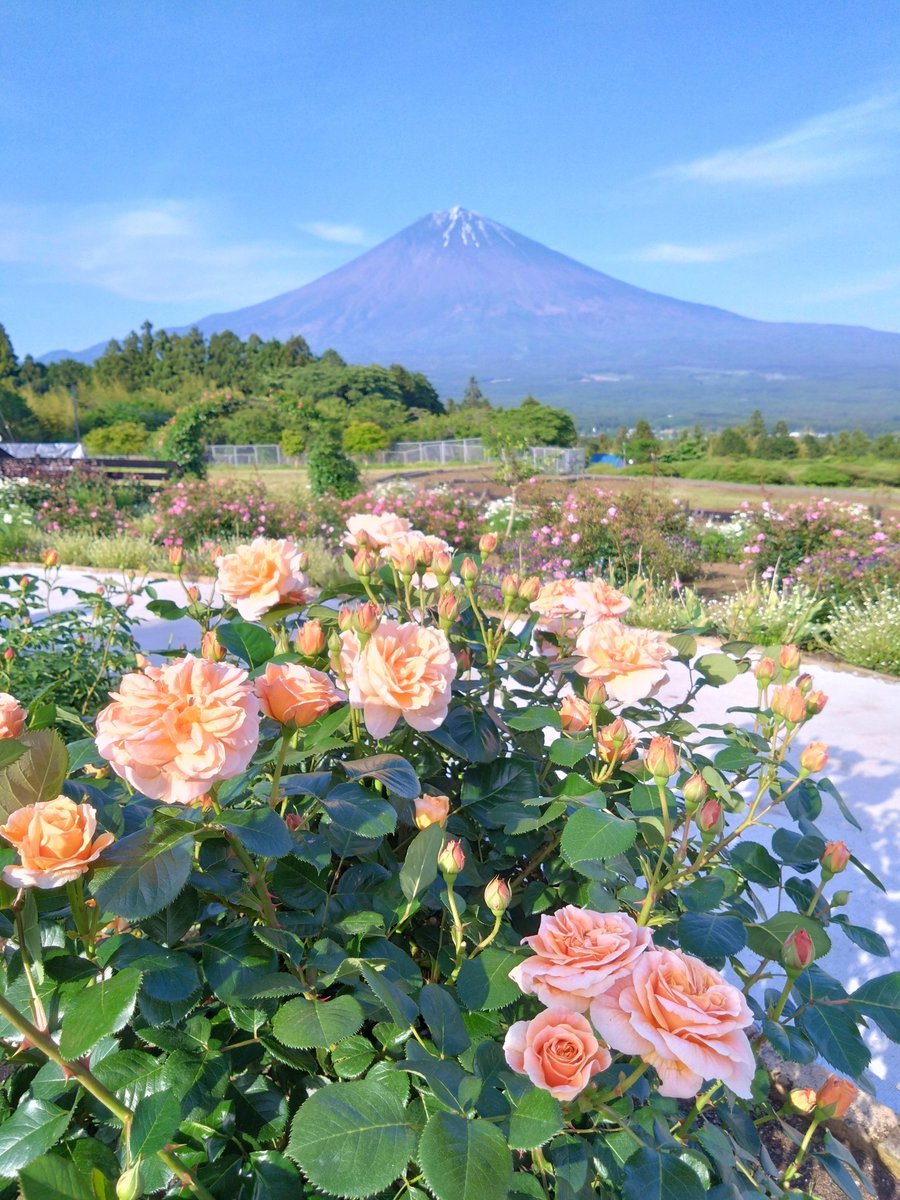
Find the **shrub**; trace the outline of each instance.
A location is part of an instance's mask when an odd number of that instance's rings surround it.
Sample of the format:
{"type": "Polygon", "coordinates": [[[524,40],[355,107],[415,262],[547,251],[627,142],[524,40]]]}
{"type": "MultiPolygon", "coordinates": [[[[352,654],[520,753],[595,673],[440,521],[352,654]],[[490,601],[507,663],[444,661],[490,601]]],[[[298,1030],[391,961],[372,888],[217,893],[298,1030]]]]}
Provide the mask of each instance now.
{"type": "Polygon", "coordinates": [[[844,471],[831,464],[819,461],[803,467],[800,473],[800,482],[808,486],[821,487],[848,487],[853,481],[851,476],[844,471]]]}
{"type": "Polygon", "coordinates": [[[85,447],[92,455],[139,455],[145,450],[149,433],[146,427],[133,421],[121,421],[109,425],[94,427],[83,439],[85,447]]]}
{"type": "Polygon", "coordinates": [[[706,608],[707,617],[717,631],[729,640],[742,640],[764,646],[780,642],[807,644],[812,641],[821,627],[819,622],[826,608],[826,601],[800,582],[781,590],[777,576],[773,575],[770,580],[749,583],[743,590],[725,598],[708,601],[706,608]]]}
{"type": "Polygon", "coordinates": [[[828,647],[842,659],[857,666],[894,674],[900,674],[900,594],[890,589],[841,605],[826,626],[825,633],[828,647]]]}
{"type": "Polygon", "coordinates": [[[307,463],[311,490],[316,497],[331,493],[341,498],[350,498],[359,488],[359,471],[351,459],[344,453],[337,435],[330,433],[319,433],[310,447],[307,463]]]}
{"type": "Polygon", "coordinates": [[[389,436],[380,426],[370,421],[356,421],[350,423],[344,430],[342,436],[342,442],[344,450],[351,454],[367,455],[383,449],[389,444],[389,436]]]}

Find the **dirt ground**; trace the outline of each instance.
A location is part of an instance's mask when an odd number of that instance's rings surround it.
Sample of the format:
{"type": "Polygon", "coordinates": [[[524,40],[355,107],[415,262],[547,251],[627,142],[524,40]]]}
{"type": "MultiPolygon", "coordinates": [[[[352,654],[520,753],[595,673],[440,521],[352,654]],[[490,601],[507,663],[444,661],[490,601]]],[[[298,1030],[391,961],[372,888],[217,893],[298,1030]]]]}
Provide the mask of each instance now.
{"type": "MultiPolygon", "coordinates": [[[[809,1158],[793,1181],[794,1187],[820,1200],[847,1200],[846,1194],[820,1165],[809,1158]]],[[[870,1181],[869,1193],[879,1200],[898,1200],[900,1196],[900,1186],[880,1160],[874,1157],[864,1158],[858,1153],[854,1155],[865,1175],[870,1181]]],[[[776,1167],[784,1171],[796,1153],[796,1146],[782,1130],[778,1122],[771,1122],[760,1127],[760,1136],[776,1167]]],[[[801,1135],[806,1127],[801,1118],[789,1122],[801,1135]]],[[[820,1130],[813,1142],[813,1149],[822,1147],[823,1135],[820,1130]]]]}

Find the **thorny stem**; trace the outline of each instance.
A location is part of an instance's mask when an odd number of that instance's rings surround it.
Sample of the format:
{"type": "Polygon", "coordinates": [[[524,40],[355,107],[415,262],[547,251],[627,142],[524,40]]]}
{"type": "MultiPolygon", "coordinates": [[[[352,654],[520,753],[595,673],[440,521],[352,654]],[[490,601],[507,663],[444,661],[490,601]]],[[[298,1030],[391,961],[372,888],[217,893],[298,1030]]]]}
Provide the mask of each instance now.
{"type": "Polygon", "coordinates": [[[454,969],[450,976],[450,983],[455,981],[463,965],[464,940],[462,923],[453,887],[452,881],[448,879],[446,883],[447,898],[453,921],[453,929],[452,936],[454,947],[456,953],[454,969]]]}
{"type": "Polygon", "coordinates": [[[649,1064],[643,1061],[627,1076],[597,1098],[597,1103],[603,1105],[607,1100],[619,1098],[624,1095],[639,1078],[645,1073],[648,1068],[649,1064]]]}
{"type": "Polygon", "coordinates": [[[795,1157],[784,1173],[782,1180],[782,1186],[786,1185],[799,1171],[814,1135],[822,1119],[821,1114],[815,1113],[805,1133],[799,1148],[795,1157]]]}
{"type": "Polygon", "coordinates": [[[721,1085],[721,1081],[716,1081],[708,1090],[697,1097],[690,1111],[674,1132],[677,1137],[684,1138],[690,1131],[703,1109],[721,1085]]]}
{"type": "Polygon", "coordinates": [[[269,803],[272,808],[278,807],[279,799],[279,787],[286,757],[290,743],[291,735],[290,729],[285,729],[282,736],[276,761],[272,781],[272,786],[269,803]]]}
{"type": "Polygon", "coordinates": [[[493,942],[499,932],[502,922],[502,914],[495,914],[493,928],[473,949],[469,957],[473,958],[479,954],[493,942]]]}
{"type": "Polygon", "coordinates": [[[264,875],[256,866],[237,837],[225,829],[225,835],[235,854],[248,873],[248,881],[259,899],[263,914],[267,922],[271,928],[279,928],[280,926],[271,897],[269,895],[264,875]]]}

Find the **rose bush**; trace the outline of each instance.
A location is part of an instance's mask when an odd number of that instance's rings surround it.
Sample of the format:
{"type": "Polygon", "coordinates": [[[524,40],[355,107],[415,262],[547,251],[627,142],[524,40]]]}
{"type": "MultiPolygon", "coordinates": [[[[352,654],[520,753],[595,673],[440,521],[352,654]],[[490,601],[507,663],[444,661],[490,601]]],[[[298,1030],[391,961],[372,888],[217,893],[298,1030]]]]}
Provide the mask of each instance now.
{"type": "Polygon", "coordinates": [[[290,542],[220,561],[220,599],[159,604],[159,616],[195,619],[199,652],[128,670],[93,723],[7,685],[0,750],[2,992],[0,1034],[6,1053],[0,1116],[0,1197],[126,1200],[163,1191],[209,1200],[282,1200],[333,1196],[455,1200],[575,1200],[599,1194],[633,1200],[782,1196],[809,1151],[851,1196],[860,1168],[832,1136],[813,1142],[817,1127],[847,1107],[871,1060],[863,1029],[900,1036],[900,976],[887,973],[851,989],[823,969],[833,938],[846,937],[876,957],[888,951],[879,934],[849,921],[836,875],[868,869],[843,843],[826,843],[815,822],[826,803],[860,826],[823,771],[828,748],[813,741],[795,766],[790,751],[825,702],[792,647],[774,647],[753,666],[744,643],[701,654],[691,635],[668,637],[619,624],[627,602],[614,591],[511,576],[488,588],[480,559],[449,554],[413,531],[363,517],[344,535],[349,586],[311,598],[290,542]],[[827,1087],[775,1109],[758,1053],[765,1043],[795,1061],[822,1056],[838,1075],[827,1087]],[[759,693],[752,728],[694,724],[696,695],[753,669],[759,693]],[[794,1162],[781,1174],[760,1141],[760,1126],[801,1114],[811,1118],[794,1162]],[[769,849],[753,835],[777,809],[797,825],[777,828],[769,849]],[[402,533],[403,553],[379,554],[402,533]]]}

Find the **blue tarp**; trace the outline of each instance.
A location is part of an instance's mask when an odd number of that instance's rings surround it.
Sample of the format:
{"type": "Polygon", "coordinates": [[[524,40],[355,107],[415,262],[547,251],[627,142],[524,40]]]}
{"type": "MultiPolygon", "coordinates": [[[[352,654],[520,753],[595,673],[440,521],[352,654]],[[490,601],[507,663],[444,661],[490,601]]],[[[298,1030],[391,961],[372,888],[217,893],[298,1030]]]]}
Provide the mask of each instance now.
{"type": "Polygon", "coordinates": [[[619,468],[626,466],[625,459],[619,456],[611,454],[595,454],[591,456],[590,461],[593,464],[604,464],[619,468]]]}

